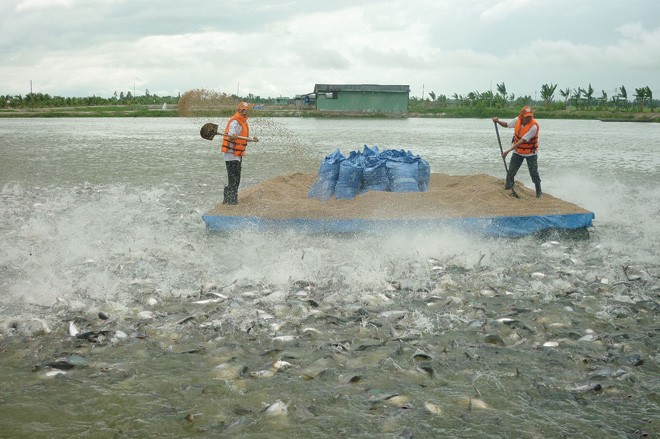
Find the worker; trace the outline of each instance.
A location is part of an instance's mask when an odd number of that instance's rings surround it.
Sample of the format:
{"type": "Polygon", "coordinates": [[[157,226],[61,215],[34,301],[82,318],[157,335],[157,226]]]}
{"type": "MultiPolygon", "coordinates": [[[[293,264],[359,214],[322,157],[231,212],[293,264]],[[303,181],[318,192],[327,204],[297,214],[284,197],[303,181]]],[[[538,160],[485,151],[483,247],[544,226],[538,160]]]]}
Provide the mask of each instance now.
{"type": "Polygon", "coordinates": [[[509,152],[513,152],[509,165],[506,179],[505,190],[512,189],[514,184],[514,179],[518,171],[524,160],[526,160],[531,178],[535,186],[537,199],[542,197],[541,180],[538,170],[537,153],[538,149],[539,127],[538,123],[534,118],[534,113],[531,106],[524,106],[521,111],[520,115],[510,121],[502,121],[495,116],[492,120],[496,123],[505,128],[514,128],[514,134],[511,147],[501,153],[505,159],[509,152]]]}
{"type": "Polygon", "coordinates": [[[224,188],[224,195],[223,204],[234,205],[238,204],[238,190],[240,183],[242,167],[242,159],[246,151],[247,142],[259,142],[257,137],[249,137],[248,113],[252,106],[246,102],[239,102],[236,113],[231,117],[227,123],[225,131],[227,135],[223,136],[222,147],[222,151],[227,171],[228,179],[228,184],[224,188]]]}

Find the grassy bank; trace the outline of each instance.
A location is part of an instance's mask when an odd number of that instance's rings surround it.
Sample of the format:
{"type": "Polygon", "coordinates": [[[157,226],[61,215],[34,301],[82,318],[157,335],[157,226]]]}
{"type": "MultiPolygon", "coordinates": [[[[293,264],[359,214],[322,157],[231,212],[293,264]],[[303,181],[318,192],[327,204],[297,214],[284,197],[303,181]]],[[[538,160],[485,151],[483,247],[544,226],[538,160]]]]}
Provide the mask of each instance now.
{"type": "MultiPolygon", "coordinates": [[[[417,117],[422,118],[489,118],[496,116],[503,118],[514,118],[520,109],[511,107],[501,108],[459,106],[439,108],[411,103],[408,115],[395,115],[383,113],[366,113],[324,112],[306,108],[286,106],[271,106],[261,110],[253,110],[253,117],[308,117],[331,118],[356,118],[360,117],[383,118],[417,117]]],[[[102,117],[176,117],[181,116],[173,105],[166,109],[159,106],[135,105],[117,105],[111,106],[62,107],[44,108],[0,109],[0,118],[102,117]]],[[[537,119],[572,119],[643,122],[660,122],[660,113],[646,109],[642,112],[637,109],[545,109],[540,107],[535,109],[537,119]]],[[[229,117],[234,113],[233,108],[217,108],[217,109],[188,113],[187,117],[229,117]]]]}
{"type": "Polygon", "coordinates": [[[177,117],[178,114],[174,105],[171,109],[163,110],[161,106],[156,107],[143,105],[117,105],[115,106],[96,106],[74,107],[34,108],[10,109],[0,109],[0,118],[56,118],[60,117],[64,118],[69,117],[177,117]]]}
{"type": "MultiPolygon", "coordinates": [[[[585,109],[570,108],[566,109],[548,109],[541,107],[535,107],[535,117],[539,119],[571,119],[617,121],[652,122],[660,122],[660,114],[645,108],[642,112],[637,109],[605,109],[601,108],[585,109]]],[[[520,108],[516,107],[497,108],[483,107],[453,107],[437,108],[420,106],[416,108],[412,105],[408,117],[464,118],[490,118],[494,116],[502,118],[513,118],[519,114],[520,108]]]]}

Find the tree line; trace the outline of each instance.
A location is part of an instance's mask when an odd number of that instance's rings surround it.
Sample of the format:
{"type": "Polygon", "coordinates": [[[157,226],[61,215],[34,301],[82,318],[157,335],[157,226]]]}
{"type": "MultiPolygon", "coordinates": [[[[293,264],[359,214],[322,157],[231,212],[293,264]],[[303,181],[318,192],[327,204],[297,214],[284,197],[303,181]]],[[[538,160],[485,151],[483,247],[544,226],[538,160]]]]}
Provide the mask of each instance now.
{"type": "Polygon", "coordinates": [[[653,93],[649,86],[636,88],[631,101],[625,86],[623,85],[615,89],[615,93],[610,96],[603,89],[600,96],[594,96],[595,91],[590,83],[587,87],[557,89],[558,84],[543,84],[540,91],[541,101],[534,99],[529,95],[516,97],[514,93],[508,93],[505,83],[496,84],[496,92],[489,90],[484,92],[472,91],[463,96],[455,93],[450,98],[445,95],[437,95],[431,91],[428,100],[440,107],[453,106],[481,106],[496,107],[519,106],[535,103],[542,103],[545,108],[559,110],[572,106],[578,109],[640,109],[649,108],[652,112],[657,104],[653,100],[653,93]],[[555,101],[556,92],[562,99],[555,101]]]}
{"type": "MultiPolygon", "coordinates": [[[[648,108],[653,112],[658,103],[653,101],[653,93],[649,86],[635,88],[635,92],[630,97],[624,84],[616,89],[610,97],[603,89],[600,96],[594,96],[595,92],[591,84],[585,87],[559,89],[557,84],[543,84],[540,91],[541,101],[537,100],[528,95],[520,96],[508,92],[505,83],[496,84],[496,92],[489,90],[483,92],[473,91],[464,95],[455,93],[450,97],[442,94],[437,96],[433,91],[428,93],[428,98],[422,97],[422,101],[432,103],[434,107],[442,108],[450,106],[467,107],[499,107],[518,106],[542,103],[544,107],[550,110],[562,110],[571,106],[577,109],[630,109],[634,110],[648,108]],[[557,92],[562,99],[554,100],[557,92]]],[[[22,109],[31,108],[82,107],[117,105],[150,105],[177,104],[181,96],[158,96],[146,90],[143,96],[135,96],[130,92],[115,92],[110,99],[96,96],[86,97],[63,97],[40,93],[29,93],[25,95],[0,95],[0,108],[22,109]]],[[[269,101],[250,95],[253,102],[269,101]]],[[[411,101],[419,101],[417,97],[411,97],[411,101]]]]}
{"type": "Polygon", "coordinates": [[[90,97],[72,97],[52,96],[48,94],[40,93],[29,93],[24,96],[20,95],[0,95],[0,108],[10,108],[14,109],[37,108],[80,107],[102,106],[113,105],[147,105],[176,104],[180,96],[160,96],[150,93],[147,89],[144,95],[140,96],[134,96],[131,91],[125,92],[115,92],[113,96],[109,98],[105,98],[94,95],[90,97]]]}

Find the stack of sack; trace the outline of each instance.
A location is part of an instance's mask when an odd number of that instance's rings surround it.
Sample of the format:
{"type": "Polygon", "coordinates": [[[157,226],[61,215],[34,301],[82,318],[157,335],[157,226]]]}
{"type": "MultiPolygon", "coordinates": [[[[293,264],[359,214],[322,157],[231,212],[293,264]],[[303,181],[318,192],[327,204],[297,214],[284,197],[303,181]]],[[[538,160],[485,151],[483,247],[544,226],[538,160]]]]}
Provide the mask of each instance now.
{"type": "Polygon", "coordinates": [[[429,163],[425,160],[409,151],[399,150],[385,150],[380,153],[377,146],[369,147],[365,144],[363,152],[353,151],[346,158],[338,149],[324,159],[320,166],[317,179],[308,193],[308,197],[326,200],[334,196],[338,199],[350,199],[361,193],[368,191],[415,192],[424,192],[428,190],[431,171],[429,163]]]}

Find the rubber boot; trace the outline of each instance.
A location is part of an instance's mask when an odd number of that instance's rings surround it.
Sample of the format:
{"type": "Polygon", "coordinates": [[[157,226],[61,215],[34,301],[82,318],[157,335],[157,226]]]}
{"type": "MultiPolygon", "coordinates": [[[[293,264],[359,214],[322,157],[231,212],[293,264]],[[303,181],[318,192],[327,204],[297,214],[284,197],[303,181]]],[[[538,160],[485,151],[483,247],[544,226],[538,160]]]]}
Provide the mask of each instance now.
{"type": "Polygon", "coordinates": [[[223,204],[232,204],[230,203],[229,194],[229,189],[226,185],[224,188],[224,193],[223,204]]]}
{"type": "Polygon", "coordinates": [[[536,193],[536,198],[541,198],[542,196],[541,184],[540,183],[536,183],[535,185],[536,193]]]}
{"type": "Polygon", "coordinates": [[[238,203],[238,190],[230,190],[232,189],[228,190],[228,200],[227,204],[232,205],[237,205],[238,203]]]}
{"type": "Polygon", "coordinates": [[[512,189],[512,188],[514,185],[514,179],[507,176],[506,180],[505,189],[506,190],[512,189]]]}

